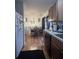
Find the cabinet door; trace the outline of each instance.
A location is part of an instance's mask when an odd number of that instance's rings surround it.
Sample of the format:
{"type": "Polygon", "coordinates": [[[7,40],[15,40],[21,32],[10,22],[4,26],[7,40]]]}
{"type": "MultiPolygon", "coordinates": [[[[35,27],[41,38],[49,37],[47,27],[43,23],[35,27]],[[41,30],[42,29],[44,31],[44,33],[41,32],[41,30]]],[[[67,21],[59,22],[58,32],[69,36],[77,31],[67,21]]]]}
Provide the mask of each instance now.
{"type": "Polygon", "coordinates": [[[18,13],[16,11],[15,16],[15,39],[16,51],[16,58],[18,56],[23,46],[24,39],[23,28],[23,20],[22,16],[18,13]]]}
{"type": "Polygon", "coordinates": [[[47,33],[45,33],[45,47],[50,58],[51,53],[51,49],[50,51],[51,47],[51,36],[47,33]]]}
{"type": "Polygon", "coordinates": [[[60,44],[59,43],[61,42],[57,41],[58,40],[54,37],[52,37],[51,42],[51,59],[63,59],[63,53],[60,51],[61,47],[60,49],[60,44]]]}

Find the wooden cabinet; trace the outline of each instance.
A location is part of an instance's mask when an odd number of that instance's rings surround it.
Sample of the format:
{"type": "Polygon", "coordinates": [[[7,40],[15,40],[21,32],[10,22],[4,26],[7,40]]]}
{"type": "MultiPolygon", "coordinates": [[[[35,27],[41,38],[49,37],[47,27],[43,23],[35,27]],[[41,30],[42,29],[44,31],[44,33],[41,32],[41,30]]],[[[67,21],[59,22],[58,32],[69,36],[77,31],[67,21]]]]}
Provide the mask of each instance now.
{"type": "Polygon", "coordinates": [[[52,37],[51,42],[51,59],[63,59],[63,43],[56,38],[54,37],[52,37]]]}
{"type": "Polygon", "coordinates": [[[45,38],[45,48],[49,56],[51,55],[51,36],[47,33],[45,31],[44,35],[45,33],[44,38],[45,36],[44,40],[45,38]]]}
{"type": "Polygon", "coordinates": [[[60,41],[56,38],[48,33],[44,33],[45,41],[45,47],[50,58],[51,59],[63,59],[63,42],[60,41]]]}

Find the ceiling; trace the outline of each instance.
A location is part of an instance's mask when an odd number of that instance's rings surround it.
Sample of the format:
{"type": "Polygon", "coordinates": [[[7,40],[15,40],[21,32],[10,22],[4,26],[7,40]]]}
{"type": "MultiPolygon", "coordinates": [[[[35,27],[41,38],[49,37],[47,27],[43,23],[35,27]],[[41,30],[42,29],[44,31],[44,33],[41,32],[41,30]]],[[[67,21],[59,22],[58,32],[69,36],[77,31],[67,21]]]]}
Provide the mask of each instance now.
{"type": "Polygon", "coordinates": [[[53,6],[56,1],[57,0],[23,0],[24,4],[24,15],[25,19],[27,17],[28,18],[32,17],[30,18],[36,18],[36,17],[40,18],[41,17],[45,14],[47,14],[48,9],[52,6],[53,6]]]}

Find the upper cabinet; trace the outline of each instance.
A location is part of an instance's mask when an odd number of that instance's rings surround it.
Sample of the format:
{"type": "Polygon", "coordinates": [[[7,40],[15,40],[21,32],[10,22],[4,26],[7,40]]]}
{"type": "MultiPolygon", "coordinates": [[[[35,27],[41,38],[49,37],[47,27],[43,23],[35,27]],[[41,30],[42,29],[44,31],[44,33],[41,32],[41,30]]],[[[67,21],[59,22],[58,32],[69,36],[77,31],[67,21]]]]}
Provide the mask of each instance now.
{"type": "Polygon", "coordinates": [[[54,20],[57,20],[57,15],[58,17],[57,13],[56,2],[49,10],[49,15],[48,13],[49,17],[50,18],[54,20]]]}
{"type": "Polygon", "coordinates": [[[49,10],[49,15],[48,13],[49,17],[49,18],[53,19],[55,21],[59,21],[63,20],[63,0],[57,0],[57,2],[52,6],[51,7],[49,10]]]}

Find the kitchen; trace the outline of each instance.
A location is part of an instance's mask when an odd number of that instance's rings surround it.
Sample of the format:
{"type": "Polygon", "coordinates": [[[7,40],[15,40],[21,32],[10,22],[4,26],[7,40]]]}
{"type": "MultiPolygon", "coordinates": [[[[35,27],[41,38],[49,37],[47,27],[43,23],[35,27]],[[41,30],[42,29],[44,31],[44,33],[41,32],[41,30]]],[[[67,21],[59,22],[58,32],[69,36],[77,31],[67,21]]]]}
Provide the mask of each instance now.
{"type": "MultiPolygon", "coordinates": [[[[20,55],[21,51],[25,52],[23,51],[36,50],[43,50],[44,56],[45,54],[45,59],[63,59],[63,0],[49,0],[51,1],[45,0],[26,0],[22,1],[22,0],[20,1],[20,5],[18,1],[19,0],[14,0],[17,1],[16,4],[16,12],[18,12],[16,18],[17,20],[17,16],[19,16],[18,18],[20,17],[21,20],[19,21],[21,21],[20,24],[21,22],[20,26],[24,26],[19,28],[22,29],[21,36],[18,37],[22,37],[18,39],[20,40],[20,44],[16,35],[16,58],[17,57],[20,55]],[[22,14],[22,17],[18,15],[19,12],[21,16],[22,14]],[[22,2],[22,6],[18,6],[21,5],[22,2]],[[22,9],[19,9],[20,8],[22,9]],[[35,46],[32,46],[33,45],[35,46]]],[[[21,57],[19,58],[18,59],[20,59],[21,58],[22,59],[21,57]]],[[[16,25],[18,26],[17,23],[16,25]]],[[[18,34],[16,33],[17,36],[18,34]]]]}

